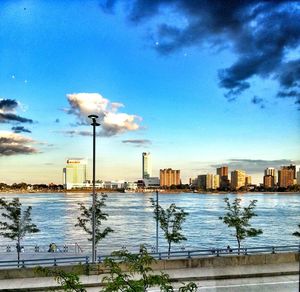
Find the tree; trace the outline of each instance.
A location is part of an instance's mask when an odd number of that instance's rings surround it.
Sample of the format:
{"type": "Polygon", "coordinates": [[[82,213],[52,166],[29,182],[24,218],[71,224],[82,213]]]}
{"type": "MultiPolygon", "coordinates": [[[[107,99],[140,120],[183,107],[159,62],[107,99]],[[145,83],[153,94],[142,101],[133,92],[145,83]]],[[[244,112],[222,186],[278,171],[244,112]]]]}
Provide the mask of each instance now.
{"type": "MultiPolygon", "coordinates": [[[[103,212],[102,209],[106,206],[105,201],[108,195],[102,194],[100,199],[97,195],[96,197],[95,204],[95,246],[110,233],[114,231],[110,227],[106,227],[102,232],[101,230],[101,226],[103,221],[106,221],[109,215],[108,214],[103,212]]],[[[92,206],[88,208],[84,206],[84,204],[83,203],[79,203],[80,208],[79,208],[81,212],[80,217],[77,217],[77,219],[78,223],[74,225],[77,227],[81,227],[87,234],[91,236],[91,237],[87,240],[92,241],[92,206]]]]}
{"type": "MultiPolygon", "coordinates": [[[[134,292],[138,292],[147,291],[148,288],[156,286],[160,287],[160,291],[166,291],[171,292],[175,291],[170,282],[169,275],[161,272],[160,274],[154,274],[151,265],[156,260],[151,256],[149,255],[146,248],[142,247],[139,254],[133,254],[125,250],[117,251],[112,253],[112,257],[106,258],[104,262],[105,267],[109,269],[109,276],[103,277],[103,282],[105,286],[102,291],[107,292],[115,292],[119,291],[134,292]]],[[[179,288],[179,292],[197,291],[197,285],[192,282],[179,288]]]]}
{"type": "Polygon", "coordinates": [[[299,237],[300,237],[300,224],[298,224],[299,230],[299,231],[294,232],[293,235],[299,237]]]}
{"type": "Polygon", "coordinates": [[[36,233],[40,231],[35,224],[32,223],[31,214],[32,207],[28,206],[25,210],[22,210],[22,205],[19,200],[19,198],[14,198],[12,201],[8,202],[3,198],[0,198],[0,209],[5,211],[1,213],[1,214],[5,221],[0,221],[0,235],[6,238],[17,241],[16,246],[18,257],[18,264],[20,259],[21,245],[21,240],[29,233],[36,233]]]}
{"type": "Polygon", "coordinates": [[[170,256],[171,246],[172,243],[178,243],[187,239],[181,232],[182,228],[182,224],[186,219],[187,214],[183,209],[178,207],[173,203],[166,209],[159,205],[157,209],[156,202],[151,198],[151,202],[154,209],[154,219],[159,221],[160,227],[164,231],[164,236],[168,243],[168,253],[170,256]]]}
{"type": "MultiPolygon", "coordinates": [[[[151,265],[156,260],[151,256],[149,255],[146,248],[143,245],[139,254],[133,254],[126,250],[117,251],[112,253],[111,256],[104,260],[104,265],[108,270],[108,275],[103,278],[102,283],[106,286],[100,291],[107,292],[138,292],[147,291],[148,288],[156,286],[160,288],[160,291],[171,292],[175,291],[170,282],[169,274],[164,273],[154,274],[151,265]]],[[[87,292],[80,280],[79,276],[74,272],[68,272],[58,269],[53,270],[48,268],[40,267],[36,268],[37,273],[47,276],[53,276],[64,291],[87,292]]],[[[195,283],[191,282],[187,284],[182,284],[184,285],[177,290],[180,292],[193,292],[197,291],[197,286],[195,283]]]]}
{"type": "Polygon", "coordinates": [[[222,217],[218,218],[223,221],[228,227],[233,227],[235,230],[234,237],[235,235],[238,245],[238,252],[240,251],[240,247],[241,241],[248,237],[255,237],[264,232],[260,229],[251,228],[251,224],[249,222],[252,217],[257,216],[254,212],[256,205],[257,200],[251,200],[248,207],[241,207],[241,199],[237,198],[231,204],[228,197],[224,199],[226,205],[225,210],[229,211],[222,217]]]}
{"type": "Polygon", "coordinates": [[[36,272],[39,274],[49,277],[54,277],[54,279],[60,286],[63,291],[67,291],[69,292],[73,291],[78,292],[85,292],[87,291],[84,287],[82,283],[80,281],[79,277],[76,273],[72,272],[66,272],[62,270],[58,269],[52,270],[48,268],[40,266],[36,268],[36,272]]]}

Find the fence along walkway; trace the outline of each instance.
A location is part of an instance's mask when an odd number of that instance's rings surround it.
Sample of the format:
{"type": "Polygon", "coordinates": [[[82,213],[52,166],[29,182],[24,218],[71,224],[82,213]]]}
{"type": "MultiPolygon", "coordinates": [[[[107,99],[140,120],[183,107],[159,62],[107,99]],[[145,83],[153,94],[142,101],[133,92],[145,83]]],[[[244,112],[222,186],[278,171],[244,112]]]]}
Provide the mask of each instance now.
{"type": "MultiPolygon", "coordinates": [[[[288,246],[267,246],[261,247],[241,248],[239,251],[237,248],[223,249],[204,249],[184,251],[176,251],[168,253],[169,252],[150,253],[150,255],[159,260],[164,259],[175,259],[207,257],[235,255],[244,255],[270,253],[275,254],[275,253],[298,252],[300,253],[300,245],[292,245],[288,246]]],[[[15,267],[24,268],[34,266],[50,266],[82,264],[90,264],[90,256],[76,256],[58,257],[62,253],[55,252],[50,254],[52,257],[21,259],[20,261],[14,260],[8,260],[0,261],[0,269],[15,268],[15,267]]],[[[104,256],[97,256],[97,262],[100,263],[107,257],[114,258],[118,261],[118,258],[108,255],[104,256]]]]}

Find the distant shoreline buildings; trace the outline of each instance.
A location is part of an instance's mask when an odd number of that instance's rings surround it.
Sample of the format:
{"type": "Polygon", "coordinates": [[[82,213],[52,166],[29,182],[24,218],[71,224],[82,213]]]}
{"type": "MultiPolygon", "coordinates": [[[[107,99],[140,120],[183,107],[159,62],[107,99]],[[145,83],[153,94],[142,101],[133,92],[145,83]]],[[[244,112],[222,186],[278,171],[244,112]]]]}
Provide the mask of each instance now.
{"type": "MultiPolygon", "coordinates": [[[[216,174],[208,173],[204,174],[200,174],[194,179],[190,178],[189,184],[184,186],[194,190],[213,191],[244,191],[256,189],[271,191],[290,188],[296,185],[300,185],[300,170],[296,173],[296,166],[291,164],[287,166],[283,166],[277,171],[274,167],[269,167],[264,170],[263,183],[258,186],[252,184],[252,177],[243,170],[236,169],[229,172],[228,166],[224,165],[216,168],[216,174]]],[[[130,191],[149,189],[168,189],[184,188],[181,179],[181,172],[179,169],[165,168],[159,170],[159,177],[152,176],[152,157],[150,152],[142,152],[142,165],[141,178],[136,181],[129,182],[124,180],[118,181],[108,181],[96,180],[95,184],[98,189],[112,189],[118,190],[122,189],[130,191]]],[[[68,190],[72,189],[91,188],[92,184],[91,180],[87,180],[87,160],[83,158],[70,158],[66,160],[66,165],[63,169],[63,181],[64,188],[68,190]]]]}

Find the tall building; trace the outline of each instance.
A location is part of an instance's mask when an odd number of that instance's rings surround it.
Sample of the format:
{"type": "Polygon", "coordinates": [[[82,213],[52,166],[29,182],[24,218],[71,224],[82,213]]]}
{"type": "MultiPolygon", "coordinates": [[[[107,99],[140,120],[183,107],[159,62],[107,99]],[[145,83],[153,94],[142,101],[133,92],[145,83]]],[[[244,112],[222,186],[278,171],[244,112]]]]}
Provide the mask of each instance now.
{"type": "Polygon", "coordinates": [[[216,173],[217,171],[217,176],[218,174],[220,179],[220,183],[219,187],[222,189],[225,189],[229,187],[228,170],[228,166],[223,166],[219,168],[217,168],[216,173]]]}
{"type": "Polygon", "coordinates": [[[300,168],[297,173],[297,184],[300,185],[300,168]]]}
{"type": "Polygon", "coordinates": [[[152,165],[151,156],[150,152],[146,153],[147,152],[143,152],[142,155],[142,179],[149,178],[152,176],[152,165]]]}
{"type": "Polygon", "coordinates": [[[278,169],[278,186],[281,187],[287,188],[288,187],[294,185],[294,169],[286,167],[283,166],[279,171],[278,169]]]}
{"type": "Polygon", "coordinates": [[[220,186],[220,176],[218,175],[210,174],[206,174],[204,175],[200,175],[197,177],[196,184],[198,188],[205,190],[211,190],[218,189],[220,186]]]}
{"type": "Polygon", "coordinates": [[[64,179],[64,185],[66,189],[79,188],[84,186],[84,184],[87,180],[87,162],[85,159],[79,158],[73,158],[71,159],[67,159],[66,163],[66,167],[63,169],[64,179]]]}
{"type": "Polygon", "coordinates": [[[274,176],[270,175],[265,175],[264,178],[264,188],[267,189],[274,188],[275,186],[275,181],[274,176]]]}
{"type": "Polygon", "coordinates": [[[252,181],[252,177],[249,175],[245,175],[245,186],[247,186],[251,185],[252,181]]]}
{"type": "Polygon", "coordinates": [[[235,170],[231,172],[231,187],[236,190],[240,189],[241,187],[245,186],[245,179],[246,175],[245,171],[239,170],[235,170]]]}
{"type": "MultiPolygon", "coordinates": [[[[271,187],[274,187],[275,186],[277,181],[276,172],[275,168],[266,168],[264,172],[264,179],[265,181],[265,176],[271,176],[274,178],[272,179],[266,178],[266,181],[269,182],[270,180],[274,182],[272,183],[275,184],[271,187]]],[[[270,188],[269,184],[267,184],[268,186],[268,188],[270,188]]]]}
{"type": "Polygon", "coordinates": [[[164,186],[179,185],[180,183],[180,170],[173,170],[170,168],[166,169],[160,169],[160,186],[164,186]]]}
{"type": "Polygon", "coordinates": [[[291,164],[288,166],[282,166],[281,169],[290,170],[293,172],[293,179],[296,179],[296,165],[291,164]]]}

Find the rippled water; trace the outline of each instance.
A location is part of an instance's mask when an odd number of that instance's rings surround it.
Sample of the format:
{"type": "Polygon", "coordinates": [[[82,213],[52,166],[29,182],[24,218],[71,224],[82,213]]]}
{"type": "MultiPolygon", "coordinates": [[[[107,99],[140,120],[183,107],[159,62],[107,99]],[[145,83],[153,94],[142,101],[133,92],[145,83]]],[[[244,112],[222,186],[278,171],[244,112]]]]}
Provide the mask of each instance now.
{"type": "MultiPolygon", "coordinates": [[[[174,246],[174,250],[184,247],[188,249],[219,247],[221,248],[230,245],[234,247],[236,243],[231,231],[218,218],[224,214],[224,199],[227,195],[230,199],[240,196],[245,204],[254,199],[258,200],[256,209],[257,217],[252,218],[253,227],[263,228],[263,234],[255,238],[246,239],[244,246],[283,245],[298,244],[298,239],[291,234],[298,229],[296,224],[300,224],[300,194],[243,194],[239,195],[231,194],[201,194],[183,193],[181,194],[160,194],[159,198],[160,204],[166,207],[172,203],[185,209],[189,214],[183,228],[184,233],[188,240],[183,243],[174,246]]],[[[32,215],[33,221],[41,231],[36,234],[27,236],[23,244],[31,244],[46,245],[53,241],[59,244],[72,244],[76,242],[80,245],[89,244],[83,231],[74,227],[79,214],[78,203],[83,202],[88,205],[92,203],[90,194],[72,193],[47,193],[43,194],[24,194],[18,195],[6,194],[1,196],[10,199],[18,196],[24,206],[32,205],[32,215]]],[[[124,245],[128,248],[134,250],[142,243],[151,246],[155,245],[155,222],[153,218],[153,210],[149,201],[155,194],[132,194],[108,193],[106,212],[110,215],[106,224],[116,231],[100,243],[101,250],[106,253],[119,249],[124,245]]],[[[161,232],[159,243],[160,250],[165,250],[167,245],[161,232]]],[[[6,238],[0,238],[0,244],[10,243],[6,238]]]]}

